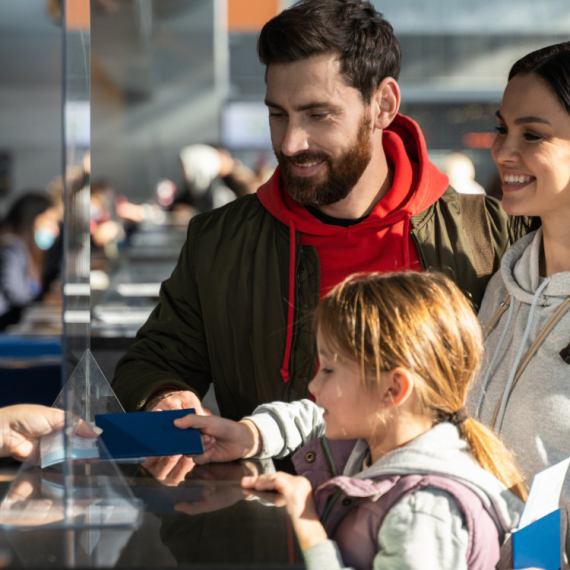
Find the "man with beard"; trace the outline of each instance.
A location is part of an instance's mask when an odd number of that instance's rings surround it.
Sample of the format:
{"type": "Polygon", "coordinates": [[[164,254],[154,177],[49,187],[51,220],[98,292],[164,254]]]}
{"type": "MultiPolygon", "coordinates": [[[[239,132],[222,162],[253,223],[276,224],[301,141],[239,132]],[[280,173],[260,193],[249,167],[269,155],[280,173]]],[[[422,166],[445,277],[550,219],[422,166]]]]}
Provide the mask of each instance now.
{"type": "Polygon", "coordinates": [[[390,26],[368,2],[357,0],[303,0],[265,24],[258,42],[259,57],[266,68],[266,97],[273,145],[279,165],[271,179],[254,194],[194,218],[189,225],[188,238],[172,276],[162,286],[160,302],[117,367],[113,387],[127,411],[196,408],[197,413],[208,413],[199,402],[213,382],[221,415],[236,420],[251,413],[259,404],[276,400],[291,401],[308,397],[307,386],[318,364],[310,313],[329,288],[355,272],[439,269],[448,273],[477,306],[487,280],[510,241],[508,221],[497,201],[480,196],[460,198],[428,158],[422,133],[414,121],[399,114],[400,94],[397,82],[402,52],[390,26]]]}

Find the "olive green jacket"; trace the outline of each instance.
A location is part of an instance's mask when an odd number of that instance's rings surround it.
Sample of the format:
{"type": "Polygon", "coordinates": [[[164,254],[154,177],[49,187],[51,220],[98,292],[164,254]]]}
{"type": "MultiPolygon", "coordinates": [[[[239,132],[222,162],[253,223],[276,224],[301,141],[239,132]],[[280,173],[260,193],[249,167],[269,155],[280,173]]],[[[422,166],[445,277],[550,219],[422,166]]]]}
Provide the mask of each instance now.
{"type": "MultiPolygon", "coordinates": [[[[135,342],[118,364],[112,386],[127,411],[140,410],[154,393],[167,386],[194,391],[202,398],[213,381],[221,415],[236,420],[251,413],[257,405],[275,400],[290,401],[308,397],[307,386],[315,371],[317,356],[310,314],[319,301],[320,283],[319,259],[314,247],[297,245],[295,256],[295,309],[288,383],[279,375],[286,341],[289,287],[289,229],[266,210],[254,194],[191,219],[186,241],[173,274],[162,286],[159,303],[137,335],[135,342]]],[[[465,201],[450,187],[437,202],[411,219],[412,231],[423,268],[439,269],[448,274],[478,307],[491,272],[498,268],[500,257],[514,239],[511,222],[496,200],[481,195],[465,201]],[[477,202],[485,222],[486,237],[476,237],[474,248],[487,240],[491,266],[484,276],[478,277],[468,236],[463,228],[461,206],[470,208],[477,202]]]]}

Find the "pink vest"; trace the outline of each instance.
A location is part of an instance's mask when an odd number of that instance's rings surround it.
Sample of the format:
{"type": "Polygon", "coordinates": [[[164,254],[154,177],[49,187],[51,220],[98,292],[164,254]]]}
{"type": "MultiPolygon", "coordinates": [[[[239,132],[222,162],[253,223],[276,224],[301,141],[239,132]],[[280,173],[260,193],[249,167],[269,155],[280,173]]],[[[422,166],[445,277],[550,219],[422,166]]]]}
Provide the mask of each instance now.
{"type": "Polygon", "coordinates": [[[463,517],[469,536],[467,552],[467,562],[469,570],[487,570],[496,566],[500,556],[500,541],[499,532],[495,523],[478,496],[466,486],[450,477],[432,474],[422,475],[387,475],[372,479],[358,479],[339,475],[343,470],[356,441],[334,441],[323,438],[312,442],[297,452],[292,458],[298,474],[307,477],[313,486],[316,507],[329,537],[337,542],[345,565],[361,570],[372,568],[374,557],[380,549],[378,542],[378,533],[384,519],[392,506],[405,497],[421,489],[428,488],[442,489],[452,496],[463,517]]]}

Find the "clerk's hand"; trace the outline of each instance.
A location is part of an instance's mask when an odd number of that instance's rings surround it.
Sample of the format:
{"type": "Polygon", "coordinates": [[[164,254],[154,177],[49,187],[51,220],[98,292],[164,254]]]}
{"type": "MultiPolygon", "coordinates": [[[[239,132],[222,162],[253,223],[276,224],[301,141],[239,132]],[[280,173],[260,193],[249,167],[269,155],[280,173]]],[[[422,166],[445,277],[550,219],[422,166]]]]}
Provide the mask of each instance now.
{"type": "Polygon", "coordinates": [[[243,420],[236,422],[216,416],[202,416],[190,414],[184,417],[174,420],[174,425],[181,429],[196,428],[200,430],[204,447],[204,453],[193,457],[194,463],[199,464],[214,462],[226,462],[258,455],[261,450],[261,438],[258,430],[254,423],[248,420],[243,420]]]}
{"type": "MultiPolygon", "coordinates": [[[[0,456],[11,456],[20,461],[37,462],[39,454],[39,437],[57,431],[61,431],[65,424],[65,412],[61,409],[29,404],[21,404],[0,409],[0,456]]],[[[81,420],[76,419],[73,432],[82,437],[96,438],[102,431],[81,420]]]]}
{"type": "Polygon", "coordinates": [[[164,390],[149,400],[145,407],[145,411],[160,411],[186,409],[194,408],[197,415],[211,415],[211,413],[207,408],[203,406],[197,395],[193,391],[171,390],[164,390]]]}

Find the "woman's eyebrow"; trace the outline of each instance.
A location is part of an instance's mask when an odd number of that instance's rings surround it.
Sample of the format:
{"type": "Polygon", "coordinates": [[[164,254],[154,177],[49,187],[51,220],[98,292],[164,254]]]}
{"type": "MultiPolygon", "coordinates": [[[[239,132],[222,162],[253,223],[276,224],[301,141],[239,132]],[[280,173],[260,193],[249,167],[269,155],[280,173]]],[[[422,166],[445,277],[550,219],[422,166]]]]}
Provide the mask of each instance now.
{"type": "MultiPolygon", "coordinates": [[[[551,123],[547,120],[541,117],[536,116],[532,115],[520,117],[514,120],[514,125],[518,125],[530,123],[538,123],[545,124],[551,126],[551,123]]],[[[504,123],[505,121],[503,117],[500,112],[501,111],[496,111],[495,116],[504,123]]]]}

